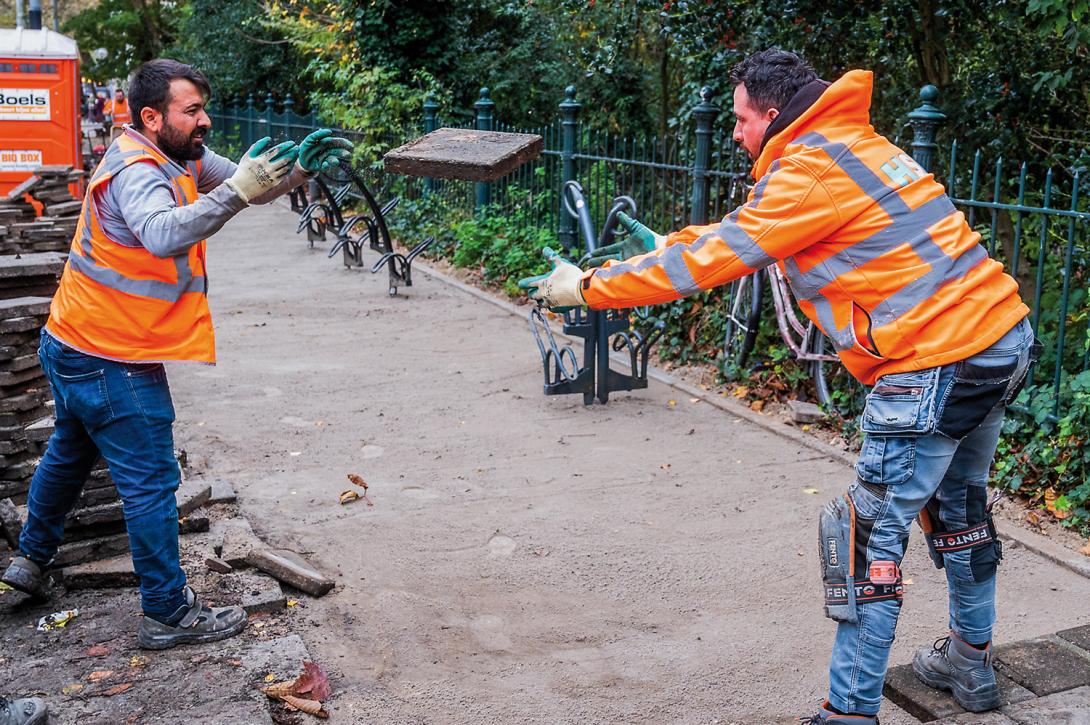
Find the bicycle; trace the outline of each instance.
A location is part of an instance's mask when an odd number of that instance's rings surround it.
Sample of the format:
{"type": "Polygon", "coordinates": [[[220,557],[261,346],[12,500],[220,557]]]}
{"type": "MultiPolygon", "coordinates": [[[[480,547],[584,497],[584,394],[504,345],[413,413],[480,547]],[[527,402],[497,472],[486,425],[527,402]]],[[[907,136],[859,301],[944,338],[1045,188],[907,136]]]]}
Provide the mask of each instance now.
{"type": "Polygon", "coordinates": [[[756,343],[763,311],[764,279],[768,279],[779,335],[795,359],[802,361],[815,386],[816,397],[820,405],[844,414],[859,411],[866,390],[843,366],[836,355],[830,354],[831,344],[816,324],[800,313],[788,283],[778,265],[772,265],[731,283],[727,299],[728,304],[723,346],[724,370],[732,367],[745,368],[756,343]]]}

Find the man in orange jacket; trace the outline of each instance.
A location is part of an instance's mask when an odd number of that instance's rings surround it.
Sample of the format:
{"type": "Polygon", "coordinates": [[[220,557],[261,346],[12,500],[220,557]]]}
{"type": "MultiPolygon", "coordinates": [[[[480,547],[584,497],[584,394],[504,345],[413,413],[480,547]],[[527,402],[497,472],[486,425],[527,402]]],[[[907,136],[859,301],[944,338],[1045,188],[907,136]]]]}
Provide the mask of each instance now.
{"type": "Polygon", "coordinates": [[[687,227],[664,238],[625,218],[631,236],[619,248],[643,253],[584,272],[547,249],[553,271],[519,282],[539,304],[551,307],[621,308],[666,302],[718,286],[775,263],[784,272],[803,310],[831,340],[846,368],[871,389],[860,424],[866,436],[857,467],[858,480],[824,509],[819,522],[826,615],[839,622],[831,661],[829,698],[810,722],[829,725],[876,725],[884,677],[903,594],[900,568],[912,519],[920,517],[935,564],[946,569],[951,605],[948,637],[918,653],[913,664],[918,677],[931,686],[950,690],[964,708],[980,712],[1000,704],[991,658],[996,566],[1002,554],[987,506],[987,480],[1006,406],[1021,388],[1034,353],[1033,337],[1015,281],[986,252],[935,178],[869,126],[872,73],[854,70],[829,84],[793,53],[773,49],[752,55],[733,69],[736,141],[754,158],[755,185],[746,202],[717,224],[687,227]]]}
{"type": "Polygon", "coordinates": [[[42,600],[51,594],[47,569],[61,541],[66,517],[98,457],[105,458],[123,504],[134,569],[139,577],[143,616],[136,641],[144,648],[163,649],[180,644],[210,642],[237,634],[246,624],[242,607],[208,608],[199,599],[180,568],[175,493],[180,477],[172,440],[174,410],[163,361],[183,361],[216,364],[214,333],[207,297],[206,239],[247,206],[271,201],[346,155],[352,144],[324,129],[310,134],[298,146],[291,140],[272,147],[268,136],[255,143],[237,164],[211,151],[202,143],[212,124],[205,108],[212,90],[202,73],[190,66],[166,58],[142,64],[133,74],[130,89],[135,120],[111,146],[91,178],[67,262],[41,338],[39,355],[56,403],[55,428],[28,490],[28,517],[20,537],[19,552],[0,580],[42,600]]]}
{"type": "Polygon", "coordinates": [[[104,114],[110,118],[111,124],[111,141],[115,140],[122,132],[124,125],[131,123],[132,119],[128,101],[122,88],[116,88],[114,99],[105,103],[103,110],[104,114]]]}

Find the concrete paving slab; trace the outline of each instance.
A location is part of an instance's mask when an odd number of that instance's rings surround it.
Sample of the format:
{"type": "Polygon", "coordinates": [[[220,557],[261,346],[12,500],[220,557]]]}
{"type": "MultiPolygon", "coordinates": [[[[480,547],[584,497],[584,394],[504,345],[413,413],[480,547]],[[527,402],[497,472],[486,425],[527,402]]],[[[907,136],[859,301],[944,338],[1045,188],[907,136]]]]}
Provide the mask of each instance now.
{"type": "Polygon", "coordinates": [[[470,129],[441,128],[388,152],[383,157],[386,172],[413,176],[484,182],[495,181],[512,172],[527,162],[540,156],[544,148],[543,138],[536,134],[481,131],[470,129]]]}
{"type": "Polygon", "coordinates": [[[1090,658],[1078,654],[1055,637],[1044,637],[1001,645],[995,648],[994,661],[996,670],[1040,696],[1044,696],[1090,684],[1090,658]]]}
{"type": "Polygon", "coordinates": [[[1057,636],[1075,645],[1081,649],[1090,653],[1090,625],[1084,625],[1084,626],[1068,629],[1057,632],[1057,636]]]}
{"type": "Polygon", "coordinates": [[[1090,687],[1082,687],[1039,698],[1003,709],[1003,713],[1020,725],[1090,725],[1090,687]]]}
{"type": "MultiPolygon", "coordinates": [[[[949,692],[933,689],[921,682],[914,674],[910,664],[890,668],[887,672],[883,695],[922,722],[929,722],[966,712],[954,699],[949,692]]],[[[1036,697],[1033,693],[1002,674],[997,672],[997,679],[1001,694],[1001,700],[1004,705],[1022,702],[1036,697]]]]}
{"type": "Polygon", "coordinates": [[[139,587],[139,579],[134,570],[131,556],[126,555],[63,568],[63,579],[65,587],[69,589],[91,589],[139,587]]]}

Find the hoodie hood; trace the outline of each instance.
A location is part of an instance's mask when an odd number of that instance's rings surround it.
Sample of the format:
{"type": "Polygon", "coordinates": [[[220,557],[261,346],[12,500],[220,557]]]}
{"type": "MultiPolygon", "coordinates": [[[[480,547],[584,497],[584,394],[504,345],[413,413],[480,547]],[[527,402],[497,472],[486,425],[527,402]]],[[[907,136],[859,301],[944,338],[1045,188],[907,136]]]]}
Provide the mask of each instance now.
{"type": "Polygon", "coordinates": [[[784,109],[785,124],[777,124],[779,117],[770,125],[763,142],[762,149],[753,167],[753,178],[758,179],[762,178],[771,164],[783,155],[786,147],[795,139],[807,132],[846,126],[870,126],[869,111],[872,97],[873,75],[870,71],[852,70],[822,90],[823,81],[815,81],[800,89],[784,109]]]}

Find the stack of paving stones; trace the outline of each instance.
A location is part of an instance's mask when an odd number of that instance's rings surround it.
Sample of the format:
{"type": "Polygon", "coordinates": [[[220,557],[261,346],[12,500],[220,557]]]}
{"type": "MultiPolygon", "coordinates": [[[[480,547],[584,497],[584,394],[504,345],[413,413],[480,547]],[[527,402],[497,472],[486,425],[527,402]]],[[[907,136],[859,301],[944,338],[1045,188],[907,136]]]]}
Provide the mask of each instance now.
{"type": "Polygon", "coordinates": [[[966,713],[948,693],[929,688],[916,678],[910,664],[891,668],[887,674],[883,695],[921,721],[946,725],[1038,725],[1068,723],[1090,723],[1090,624],[1057,632],[1053,635],[1008,643],[994,647],[993,660],[1004,706],[995,711],[984,713],[966,713]]]}
{"type": "Polygon", "coordinates": [[[28,438],[26,429],[51,415],[49,389],[37,357],[40,330],[49,315],[50,298],[44,297],[18,297],[0,301],[0,499],[9,498],[18,503],[25,501],[30,479],[34,471],[42,447],[28,438]]]}
{"type": "Polygon", "coordinates": [[[74,235],[83,202],[71,194],[70,185],[82,179],[83,172],[64,165],[42,166],[34,174],[10,192],[6,199],[0,199],[0,254],[21,254],[37,252],[66,252],[74,235]],[[43,215],[35,218],[35,209],[26,199],[27,194],[43,205],[43,215]]]}
{"type": "MultiPolygon", "coordinates": [[[[53,251],[0,256],[0,515],[6,506],[25,505],[32,475],[53,431],[53,407],[49,389],[37,357],[40,331],[48,316],[50,304],[67,256],[53,251]]],[[[67,519],[64,543],[58,555],[57,566],[63,566],[117,555],[128,550],[123,514],[116,489],[103,462],[99,461],[85,485],[75,509],[67,519]]],[[[15,524],[10,520],[6,526],[0,517],[7,549],[15,547],[18,537],[9,535],[15,524]]],[[[11,551],[0,551],[0,561],[6,560],[11,551]]],[[[25,507],[17,512],[20,519],[25,518],[25,507]]]]}

